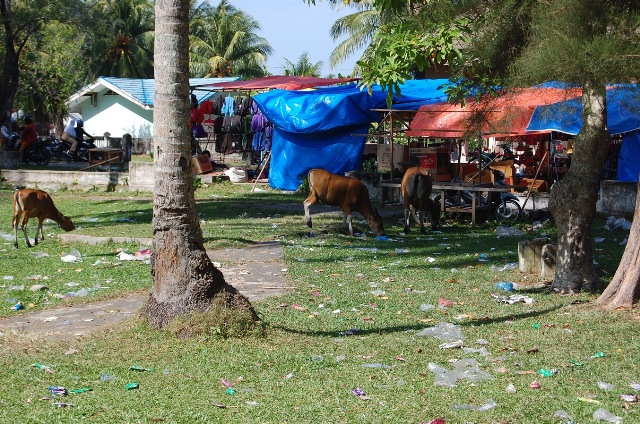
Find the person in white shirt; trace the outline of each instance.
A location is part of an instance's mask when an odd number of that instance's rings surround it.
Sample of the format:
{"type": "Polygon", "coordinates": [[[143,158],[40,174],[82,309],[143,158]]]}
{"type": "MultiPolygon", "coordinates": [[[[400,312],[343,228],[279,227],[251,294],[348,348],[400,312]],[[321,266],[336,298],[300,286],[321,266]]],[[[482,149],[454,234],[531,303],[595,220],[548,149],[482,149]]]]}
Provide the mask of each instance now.
{"type": "Polygon", "coordinates": [[[76,121],[73,119],[71,119],[68,125],[65,127],[60,139],[67,142],[71,144],[71,146],[68,152],[74,154],[78,143],[76,137],[76,132],[75,127],[76,121]]]}

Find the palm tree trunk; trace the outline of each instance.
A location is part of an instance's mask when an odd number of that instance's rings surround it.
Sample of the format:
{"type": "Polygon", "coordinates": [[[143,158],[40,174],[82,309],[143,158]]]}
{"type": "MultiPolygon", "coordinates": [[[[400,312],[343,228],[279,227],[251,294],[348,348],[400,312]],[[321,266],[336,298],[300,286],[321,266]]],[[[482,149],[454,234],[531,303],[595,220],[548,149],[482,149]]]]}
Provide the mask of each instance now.
{"type": "Polygon", "coordinates": [[[571,293],[583,290],[591,291],[596,289],[597,277],[593,264],[592,224],[595,216],[600,172],[608,151],[610,136],[606,127],[606,91],[604,86],[595,87],[586,84],[583,88],[583,125],[575,145],[570,169],[562,180],[554,184],[550,192],[549,207],[557,226],[558,242],[555,277],[551,288],[564,293],[571,293]]]}
{"type": "Polygon", "coordinates": [[[214,305],[247,311],[255,322],[258,318],[249,301],[234,288],[226,283],[222,274],[212,263],[205,251],[194,199],[193,174],[190,149],[188,47],[188,22],[189,0],[156,0],[155,72],[156,92],[154,104],[155,180],[153,214],[153,261],[152,265],[153,283],[149,299],[143,310],[150,326],[157,328],[164,327],[177,317],[189,315],[194,312],[205,312],[214,305]]]}

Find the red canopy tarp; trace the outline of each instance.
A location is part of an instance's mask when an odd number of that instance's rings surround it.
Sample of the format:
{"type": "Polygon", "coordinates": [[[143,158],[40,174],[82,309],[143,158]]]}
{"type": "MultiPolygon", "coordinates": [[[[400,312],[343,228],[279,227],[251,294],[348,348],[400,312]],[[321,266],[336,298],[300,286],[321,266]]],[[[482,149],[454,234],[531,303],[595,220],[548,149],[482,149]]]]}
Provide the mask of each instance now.
{"type": "Polygon", "coordinates": [[[336,84],[356,81],[360,78],[323,78],[307,76],[269,76],[246,81],[235,81],[200,85],[197,87],[208,87],[212,89],[223,91],[225,90],[229,91],[233,90],[238,91],[254,91],[274,89],[297,90],[322,86],[334,85],[336,84]]]}
{"type": "Polygon", "coordinates": [[[497,97],[486,97],[476,101],[470,101],[464,106],[441,103],[421,106],[405,134],[409,136],[418,136],[436,138],[459,138],[476,135],[480,133],[484,136],[504,137],[531,134],[525,131],[527,126],[536,107],[557,102],[581,95],[581,90],[577,88],[530,87],[506,91],[497,97]]]}

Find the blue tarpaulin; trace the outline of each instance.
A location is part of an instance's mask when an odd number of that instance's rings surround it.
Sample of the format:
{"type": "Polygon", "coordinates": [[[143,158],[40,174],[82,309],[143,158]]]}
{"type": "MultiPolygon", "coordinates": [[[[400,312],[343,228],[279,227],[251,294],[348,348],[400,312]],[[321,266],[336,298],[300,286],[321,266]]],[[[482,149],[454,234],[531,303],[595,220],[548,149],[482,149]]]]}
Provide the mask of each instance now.
{"type": "MultiPolygon", "coordinates": [[[[640,126],[640,88],[635,84],[619,84],[607,88],[607,125],[609,132],[613,135],[624,134],[622,146],[619,153],[617,179],[621,181],[637,181],[640,173],[640,137],[638,133],[640,126]]],[[[582,126],[582,101],[580,97],[546,106],[536,107],[526,131],[555,131],[573,135],[578,134],[582,126]]]]}
{"type": "Polygon", "coordinates": [[[624,135],[618,159],[618,167],[616,180],[621,181],[637,182],[640,174],[640,152],[640,132],[635,132],[624,135]]]}
{"type": "MultiPolygon", "coordinates": [[[[372,109],[386,109],[386,93],[378,86],[373,87],[372,94],[354,84],[322,88],[311,91],[298,91],[274,90],[255,95],[254,99],[265,116],[274,125],[269,180],[271,187],[286,190],[296,190],[310,169],[319,168],[339,174],[360,168],[366,135],[371,122],[379,122],[380,114],[372,109]]],[[[402,97],[394,97],[392,109],[407,110],[417,110],[420,105],[445,101],[447,97],[440,87],[449,81],[445,79],[407,81],[401,87],[402,97]]]]}
{"type": "MultiPolygon", "coordinates": [[[[631,132],[640,129],[640,89],[634,84],[611,86],[607,91],[607,120],[609,132],[613,135],[631,132]]],[[[526,129],[528,131],[555,131],[575,135],[580,131],[582,124],[582,101],[579,96],[568,100],[536,108],[526,129]]]]}

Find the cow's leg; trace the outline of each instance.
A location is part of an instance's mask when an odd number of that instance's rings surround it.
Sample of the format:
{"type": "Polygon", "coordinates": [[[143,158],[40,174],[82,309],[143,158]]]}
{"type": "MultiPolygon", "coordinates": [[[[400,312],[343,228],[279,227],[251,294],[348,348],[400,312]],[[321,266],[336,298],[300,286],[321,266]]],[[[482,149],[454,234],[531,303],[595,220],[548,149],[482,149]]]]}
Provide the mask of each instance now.
{"type": "MultiPolygon", "coordinates": [[[[27,232],[27,226],[29,218],[28,212],[24,212],[24,213],[21,225],[27,247],[32,247],[32,246],[29,240],[27,232]]],[[[37,237],[37,232],[36,235],[37,237]]]]}
{"type": "Polygon", "coordinates": [[[410,211],[409,207],[405,206],[404,213],[404,223],[403,221],[404,227],[404,232],[405,234],[409,232],[410,228],[410,211]]]}
{"type": "Polygon", "coordinates": [[[41,241],[45,240],[44,239],[43,222],[45,220],[42,220],[38,219],[37,226],[36,226],[35,245],[39,244],[38,243],[38,238],[39,234],[41,235],[40,240],[41,241]]]}
{"type": "Polygon", "coordinates": [[[421,233],[425,235],[426,231],[424,223],[425,217],[424,211],[422,208],[418,210],[418,214],[420,226],[421,233]]]}
{"type": "Polygon", "coordinates": [[[440,211],[440,205],[433,201],[430,197],[427,201],[427,207],[430,214],[430,218],[431,224],[432,229],[437,229],[439,225],[440,211]]]}
{"type": "Polygon", "coordinates": [[[343,214],[343,227],[348,227],[349,233],[352,237],[354,234],[352,222],[352,215],[350,207],[346,207],[342,206],[343,214]]]}
{"type": "Polygon", "coordinates": [[[312,221],[310,215],[309,209],[311,205],[313,205],[316,201],[316,197],[314,192],[312,191],[309,195],[305,200],[303,204],[304,205],[305,217],[306,223],[309,228],[312,228],[312,221]]]}
{"type": "Polygon", "coordinates": [[[17,249],[18,245],[18,229],[19,223],[22,213],[15,213],[14,216],[12,224],[14,232],[14,245],[17,249]]]}
{"type": "Polygon", "coordinates": [[[354,232],[352,224],[352,216],[350,213],[349,215],[345,215],[345,220],[348,227],[349,233],[352,237],[354,234],[354,232]]]}

